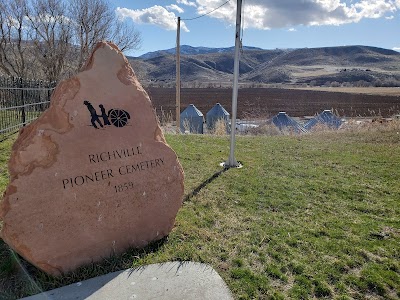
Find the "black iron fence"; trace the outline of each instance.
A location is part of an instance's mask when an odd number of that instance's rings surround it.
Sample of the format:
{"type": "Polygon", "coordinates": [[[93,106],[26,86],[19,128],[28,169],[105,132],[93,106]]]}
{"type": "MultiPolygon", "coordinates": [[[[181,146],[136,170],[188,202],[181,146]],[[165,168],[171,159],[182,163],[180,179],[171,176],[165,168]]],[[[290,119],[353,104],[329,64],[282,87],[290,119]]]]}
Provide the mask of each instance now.
{"type": "Polygon", "coordinates": [[[44,110],[48,108],[50,101],[50,96],[56,85],[56,82],[48,82],[40,80],[30,80],[13,77],[0,77],[0,141],[2,141],[25,125],[37,118],[44,110]]]}

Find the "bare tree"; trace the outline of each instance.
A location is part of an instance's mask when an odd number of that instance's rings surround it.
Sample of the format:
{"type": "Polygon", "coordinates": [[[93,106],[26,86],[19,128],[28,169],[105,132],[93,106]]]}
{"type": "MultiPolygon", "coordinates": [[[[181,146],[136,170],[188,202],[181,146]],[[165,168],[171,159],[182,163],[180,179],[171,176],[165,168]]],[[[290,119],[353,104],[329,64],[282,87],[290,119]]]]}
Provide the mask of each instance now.
{"type": "Polygon", "coordinates": [[[106,0],[70,0],[69,15],[72,21],[73,20],[74,42],[79,48],[78,55],[78,68],[81,68],[97,42],[103,40],[110,40],[117,44],[122,51],[127,50],[135,49],[139,47],[141,42],[141,38],[140,33],[135,30],[133,26],[129,27],[124,23],[120,22],[106,0]]]}
{"type": "Polygon", "coordinates": [[[109,12],[107,4],[101,0],[71,0],[69,8],[69,14],[73,20],[74,42],[78,47],[78,69],[82,66],[96,42],[99,40],[105,39],[109,30],[109,24],[112,20],[112,16],[109,12]]]}
{"type": "Polygon", "coordinates": [[[26,17],[27,0],[5,0],[0,3],[0,70],[7,75],[12,76],[24,77],[32,75],[29,70],[33,70],[32,65],[34,58],[31,52],[31,45],[27,42],[31,32],[29,27],[26,23],[26,17]]]}
{"type": "Polygon", "coordinates": [[[66,16],[66,8],[62,1],[52,0],[34,0],[27,11],[27,17],[33,30],[31,37],[35,47],[35,53],[47,80],[52,81],[58,80],[62,74],[67,64],[66,58],[70,50],[71,30],[70,21],[66,16]]]}
{"type": "Polygon", "coordinates": [[[114,21],[115,25],[114,31],[110,39],[112,41],[119,47],[121,51],[136,50],[140,48],[142,40],[141,35],[133,26],[128,26],[127,24],[120,21],[117,19],[114,21]]]}
{"type": "Polygon", "coordinates": [[[0,72],[13,76],[24,77],[34,75],[51,81],[60,79],[70,72],[75,72],[81,68],[98,41],[105,40],[110,40],[117,44],[122,51],[136,49],[140,46],[141,40],[140,33],[133,27],[119,21],[116,15],[107,0],[72,0],[68,1],[50,0],[1,0],[0,5],[0,72]]]}

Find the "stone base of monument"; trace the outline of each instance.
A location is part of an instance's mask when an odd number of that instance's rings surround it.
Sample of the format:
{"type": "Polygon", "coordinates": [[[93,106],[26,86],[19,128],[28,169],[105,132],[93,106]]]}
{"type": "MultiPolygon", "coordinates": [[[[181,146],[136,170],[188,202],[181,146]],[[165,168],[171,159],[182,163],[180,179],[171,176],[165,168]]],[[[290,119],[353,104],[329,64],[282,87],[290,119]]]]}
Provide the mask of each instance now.
{"type": "Polygon", "coordinates": [[[223,280],[213,268],[205,264],[190,262],[170,262],[166,263],[148,265],[135,269],[129,269],[122,271],[118,271],[70,285],[23,299],[27,300],[58,299],[56,300],[79,299],[94,299],[98,300],[121,299],[163,299],[167,300],[182,299],[202,299],[229,300],[233,299],[231,293],[223,280]]]}

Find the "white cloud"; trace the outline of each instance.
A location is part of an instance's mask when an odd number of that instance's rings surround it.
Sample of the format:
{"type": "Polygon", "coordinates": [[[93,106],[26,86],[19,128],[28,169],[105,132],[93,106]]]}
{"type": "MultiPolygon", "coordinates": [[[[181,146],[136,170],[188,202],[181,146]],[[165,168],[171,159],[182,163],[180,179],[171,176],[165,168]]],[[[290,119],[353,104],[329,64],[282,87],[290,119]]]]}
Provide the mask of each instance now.
{"type": "MultiPolygon", "coordinates": [[[[214,18],[221,19],[231,24],[235,24],[236,14],[236,4],[232,3],[236,1],[231,1],[225,5],[221,7],[217,10],[208,15],[214,18]]],[[[198,7],[197,8],[197,12],[200,16],[201,15],[208,13],[219,6],[224,3],[220,0],[197,0],[198,7]]]]}
{"type": "Polygon", "coordinates": [[[355,4],[354,3],[354,8],[357,10],[359,17],[364,18],[378,18],[383,17],[386,13],[390,12],[394,12],[396,10],[396,6],[394,2],[393,1],[379,0],[361,0],[361,1],[355,4]]]}
{"type": "Polygon", "coordinates": [[[394,17],[392,14],[391,16],[385,17],[385,19],[390,20],[394,19],[394,17]]]}
{"type": "Polygon", "coordinates": [[[393,47],[392,50],[400,52],[400,47],[393,47]]]}
{"type": "MultiPolygon", "coordinates": [[[[13,16],[7,15],[9,16],[5,16],[4,23],[7,27],[11,27],[18,28],[20,24],[20,23],[17,19],[12,17],[13,16]]],[[[25,16],[24,19],[26,18],[25,16]]]]}
{"type": "MultiPolygon", "coordinates": [[[[365,18],[382,18],[392,14],[400,9],[400,0],[357,0],[352,1],[336,0],[304,0],[300,1],[296,0],[245,0],[243,17],[245,21],[245,26],[260,29],[282,28],[300,25],[312,26],[329,25],[339,25],[349,23],[355,23],[365,18]]],[[[208,16],[220,19],[231,24],[235,23],[236,16],[235,1],[230,2],[208,16]]],[[[203,14],[208,12],[222,4],[224,0],[197,0],[197,14],[203,14]]]]}
{"type": "MultiPolygon", "coordinates": [[[[350,23],[356,23],[365,18],[385,18],[389,20],[393,18],[393,14],[400,10],[400,0],[288,0],[246,0],[244,3],[244,12],[242,16],[244,21],[245,28],[267,29],[278,28],[289,28],[290,32],[295,26],[302,25],[308,26],[339,25],[350,23]]],[[[157,5],[148,8],[135,10],[117,7],[116,12],[120,18],[130,18],[137,23],[144,23],[157,25],[167,30],[175,30],[177,17],[172,10],[182,14],[184,10],[176,4],[172,4],[165,7],[157,5]]],[[[196,2],[187,0],[176,0],[177,4],[195,7],[199,16],[208,13],[223,4],[225,0],[196,0],[196,2]]],[[[219,19],[229,24],[235,24],[236,14],[236,1],[232,0],[207,16],[219,19]]],[[[181,22],[182,30],[189,32],[184,22],[181,22]]]]}
{"type": "MultiPolygon", "coordinates": [[[[143,9],[134,10],[130,9],[117,7],[116,12],[117,16],[122,19],[131,18],[134,22],[138,23],[147,24],[151,24],[156,25],[163,28],[167,30],[176,30],[177,26],[177,18],[173,12],[169,12],[166,8],[156,5],[151,7],[143,9]]],[[[184,22],[181,22],[181,29],[189,33],[189,31],[184,22]]]]}
{"type": "Polygon", "coordinates": [[[182,4],[188,6],[197,7],[196,3],[191,1],[185,0],[177,0],[177,4],[182,4]]]}
{"type": "Polygon", "coordinates": [[[172,4],[165,7],[170,10],[174,10],[178,12],[178,13],[182,13],[185,11],[182,8],[175,4],[172,4]]]}
{"type": "Polygon", "coordinates": [[[289,28],[288,31],[291,32],[295,32],[298,31],[294,28],[289,28]]]}

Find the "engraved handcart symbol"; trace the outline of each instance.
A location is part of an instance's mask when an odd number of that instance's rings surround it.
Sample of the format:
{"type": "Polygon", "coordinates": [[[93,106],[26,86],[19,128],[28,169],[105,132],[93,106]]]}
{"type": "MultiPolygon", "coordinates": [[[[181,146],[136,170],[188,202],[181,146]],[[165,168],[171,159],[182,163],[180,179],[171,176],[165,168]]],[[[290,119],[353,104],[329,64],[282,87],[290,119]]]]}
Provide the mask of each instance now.
{"type": "Polygon", "coordinates": [[[108,116],[109,120],[114,126],[119,127],[123,127],[127,124],[129,119],[130,119],[130,115],[127,111],[119,109],[110,109],[108,112],[108,116]]]}
{"type": "Polygon", "coordinates": [[[104,107],[101,103],[99,106],[101,111],[100,115],[97,114],[96,110],[93,106],[89,101],[85,100],[83,103],[88,109],[91,116],[91,123],[94,128],[98,130],[98,125],[103,128],[105,126],[113,125],[120,128],[126,126],[130,118],[130,114],[125,110],[114,108],[110,109],[107,114],[104,107]],[[102,122],[101,119],[99,119],[102,118],[102,122]]]}

